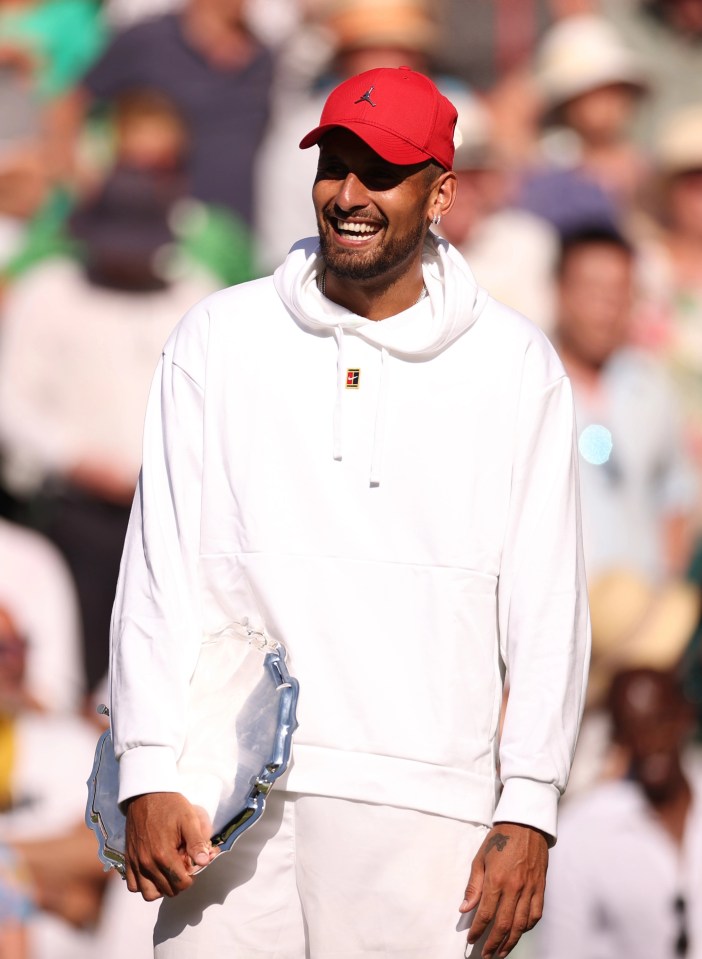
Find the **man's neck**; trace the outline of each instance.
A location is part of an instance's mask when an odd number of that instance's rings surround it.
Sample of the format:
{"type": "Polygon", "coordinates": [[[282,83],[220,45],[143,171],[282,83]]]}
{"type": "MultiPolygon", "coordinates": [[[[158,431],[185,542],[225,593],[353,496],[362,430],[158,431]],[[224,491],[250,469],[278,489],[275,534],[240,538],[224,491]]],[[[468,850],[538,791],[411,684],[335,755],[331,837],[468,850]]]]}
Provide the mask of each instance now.
{"type": "Polygon", "coordinates": [[[324,293],[329,299],[353,313],[374,321],[383,320],[409,309],[423,298],[425,289],[420,261],[414,267],[395,280],[388,283],[387,277],[381,277],[374,281],[361,282],[337,276],[326,269],[324,275],[324,293]]]}

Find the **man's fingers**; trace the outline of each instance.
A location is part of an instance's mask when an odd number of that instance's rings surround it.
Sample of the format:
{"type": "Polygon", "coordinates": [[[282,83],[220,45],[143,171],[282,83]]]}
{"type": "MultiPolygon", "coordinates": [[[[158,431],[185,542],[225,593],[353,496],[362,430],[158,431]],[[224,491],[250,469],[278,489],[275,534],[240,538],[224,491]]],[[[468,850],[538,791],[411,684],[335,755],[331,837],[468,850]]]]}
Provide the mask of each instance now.
{"type": "Polygon", "coordinates": [[[184,888],[185,884],[181,886],[179,878],[166,867],[163,873],[159,870],[153,872],[145,870],[143,866],[137,871],[127,867],[127,885],[130,892],[140,893],[146,901],[154,901],[165,896],[171,897],[184,888]]]}
{"type": "Polygon", "coordinates": [[[473,944],[478,941],[493,920],[496,914],[500,900],[500,892],[483,890],[482,894],[472,921],[468,935],[468,943],[473,944]]]}
{"type": "Polygon", "coordinates": [[[507,956],[517,943],[525,931],[529,928],[529,906],[520,899],[517,903],[511,918],[508,931],[499,938],[506,926],[507,920],[502,928],[497,927],[501,919],[496,919],[495,927],[496,933],[494,941],[492,934],[488,937],[483,953],[484,958],[494,953],[500,959],[507,956]]]}
{"type": "Polygon", "coordinates": [[[475,908],[480,900],[483,888],[485,868],[483,858],[478,854],[472,864],[469,880],[464,893],[464,899],[459,908],[459,912],[466,913],[475,908]]]}
{"type": "Polygon", "coordinates": [[[201,818],[194,808],[182,795],[174,793],[143,794],[130,800],[127,810],[127,877],[129,890],[139,892],[148,902],[162,896],[172,897],[192,885],[193,862],[202,859],[204,864],[210,861],[208,852],[209,835],[202,831],[201,818]]]}
{"type": "Polygon", "coordinates": [[[544,894],[542,889],[532,896],[530,903],[529,915],[528,920],[527,929],[531,929],[538,923],[542,916],[544,905],[544,894]]]}

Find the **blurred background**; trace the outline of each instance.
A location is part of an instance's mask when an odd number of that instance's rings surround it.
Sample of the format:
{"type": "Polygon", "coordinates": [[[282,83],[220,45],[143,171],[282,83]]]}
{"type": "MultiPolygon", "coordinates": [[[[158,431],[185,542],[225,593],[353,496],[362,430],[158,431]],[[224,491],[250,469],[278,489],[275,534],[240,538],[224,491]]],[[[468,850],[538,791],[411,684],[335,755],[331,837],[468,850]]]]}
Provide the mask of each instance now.
{"type": "Polygon", "coordinates": [[[298,140],[316,124],[325,96],[339,80],[374,66],[409,65],[430,75],[458,107],[457,149],[458,203],[437,229],[462,252],[480,284],[542,328],[557,348],[575,389],[586,555],[593,623],[593,665],[584,723],[550,870],[544,919],[514,953],[532,959],[702,959],[702,624],[702,0],[78,0],[0,0],[0,959],[150,958],[154,906],[129,895],[116,874],[103,874],[93,834],[83,824],[87,777],[102,724],[95,707],[106,698],[109,621],[125,528],[140,463],[141,430],[147,392],[163,343],[185,310],[210,291],[272,272],[296,240],[316,232],[310,197],[317,151],[298,151],[298,140]]]}

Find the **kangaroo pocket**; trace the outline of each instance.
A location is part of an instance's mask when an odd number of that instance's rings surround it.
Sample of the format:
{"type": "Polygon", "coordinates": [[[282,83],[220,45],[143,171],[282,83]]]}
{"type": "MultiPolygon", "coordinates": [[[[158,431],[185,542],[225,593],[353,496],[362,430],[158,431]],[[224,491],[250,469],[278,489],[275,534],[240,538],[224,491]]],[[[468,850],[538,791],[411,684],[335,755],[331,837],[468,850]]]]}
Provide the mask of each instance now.
{"type": "Polygon", "coordinates": [[[243,574],[251,597],[270,634],[287,646],[290,671],[301,681],[296,744],[391,757],[465,770],[486,778],[493,775],[493,748],[501,691],[497,645],[496,578],[469,570],[396,563],[363,562],[337,558],[242,553],[216,558],[220,585],[224,565],[229,561],[237,578],[243,574]]]}

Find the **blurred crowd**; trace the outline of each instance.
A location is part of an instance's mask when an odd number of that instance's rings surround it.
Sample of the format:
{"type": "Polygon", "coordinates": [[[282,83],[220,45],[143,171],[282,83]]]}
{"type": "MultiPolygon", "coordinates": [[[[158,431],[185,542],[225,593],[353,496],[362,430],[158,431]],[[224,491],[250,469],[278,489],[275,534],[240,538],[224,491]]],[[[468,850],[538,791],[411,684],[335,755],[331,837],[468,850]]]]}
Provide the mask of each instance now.
{"type": "Polygon", "coordinates": [[[169,331],[189,307],[212,290],[272,272],[296,240],[316,232],[311,200],[316,152],[296,149],[336,81],[373,67],[407,65],[429,74],[458,107],[456,165],[459,200],[437,230],[463,253],[481,286],[540,326],[555,345],[574,386],[579,441],[584,539],[593,626],[593,662],[585,719],[552,863],[544,920],[518,950],[545,959],[702,957],[702,786],[698,755],[702,727],[702,0],[191,0],[0,0],[0,959],[148,958],[155,907],[127,894],[124,883],[100,869],[94,835],[84,826],[85,786],[97,737],[104,726],[95,708],[106,696],[109,622],[124,534],[140,464],[141,426],[152,374],[169,331]]]}

